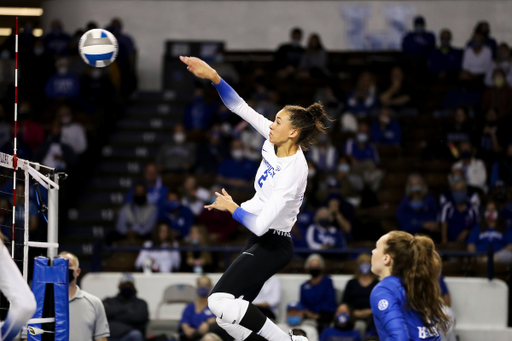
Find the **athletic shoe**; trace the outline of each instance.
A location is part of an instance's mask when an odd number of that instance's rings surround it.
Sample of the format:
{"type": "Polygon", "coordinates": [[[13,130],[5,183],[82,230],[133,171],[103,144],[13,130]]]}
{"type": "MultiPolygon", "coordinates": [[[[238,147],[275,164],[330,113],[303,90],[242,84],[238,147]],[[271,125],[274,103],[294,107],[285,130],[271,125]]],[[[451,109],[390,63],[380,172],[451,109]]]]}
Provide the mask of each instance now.
{"type": "Polygon", "coordinates": [[[298,335],[293,335],[293,331],[291,330],[290,329],[289,333],[291,340],[292,341],[308,341],[308,338],[304,336],[298,335]]]}

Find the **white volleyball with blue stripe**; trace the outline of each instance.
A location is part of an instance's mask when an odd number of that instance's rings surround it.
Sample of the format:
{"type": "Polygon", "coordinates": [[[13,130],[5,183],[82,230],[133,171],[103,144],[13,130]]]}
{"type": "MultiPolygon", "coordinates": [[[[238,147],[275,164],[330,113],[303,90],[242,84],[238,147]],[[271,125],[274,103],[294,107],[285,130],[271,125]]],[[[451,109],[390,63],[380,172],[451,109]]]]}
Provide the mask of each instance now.
{"type": "Polygon", "coordinates": [[[109,31],[102,29],[92,29],[83,34],[79,42],[79,52],[83,60],[88,64],[94,67],[104,67],[109,65],[116,59],[118,52],[118,42],[114,35],[109,31]]]}

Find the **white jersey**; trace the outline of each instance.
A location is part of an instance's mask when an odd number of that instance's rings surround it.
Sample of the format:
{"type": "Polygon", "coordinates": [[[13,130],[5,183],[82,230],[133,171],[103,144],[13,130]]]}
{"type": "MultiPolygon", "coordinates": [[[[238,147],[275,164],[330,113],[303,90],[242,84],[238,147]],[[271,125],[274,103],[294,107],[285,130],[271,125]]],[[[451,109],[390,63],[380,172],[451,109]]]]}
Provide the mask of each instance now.
{"type": "Polygon", "coordinates": [[[262,148],[262,159],[255,178],[254,185],[256,193],[252,199],[241,204],[242,211],[237,210],[232,216],[257,235],[261,236],[271,228],[285,232],[290,232],[297,218],[307,184],[308,166],[303,152],[300,147],[294,155],[286,157],[277,157],[274,144],[268,140],[272,122],[252,109],[230,86],[222,80],[216,87],[227,108],[238,115],[249,123],[266,139],[262,148]]]}

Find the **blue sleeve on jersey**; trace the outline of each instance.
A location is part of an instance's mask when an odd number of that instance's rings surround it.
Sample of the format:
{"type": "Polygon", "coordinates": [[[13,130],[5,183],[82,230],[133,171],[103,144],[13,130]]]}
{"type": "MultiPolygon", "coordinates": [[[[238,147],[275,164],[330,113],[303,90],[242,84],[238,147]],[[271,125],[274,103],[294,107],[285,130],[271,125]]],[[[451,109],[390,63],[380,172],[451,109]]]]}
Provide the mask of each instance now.
{"type": "Polygon", "coordinates": [[[378,330],[381,341],[408,341],[410,340],[406,322],[404,316],[400,302],[394,293],[382,285],[375,287],[370,296],[371,309],[375,319],[380,321],[384,330],[378,330]]]}
{"type": "Polygon", "coordinates": [[[222,79],[221,80],[219,84],[213,84],[214,86],[217,90],[222,100],[226,106],[230,110],[238,104],[242,100],[240,97],[232,87],[222,79]]]}
{"type": "Polygon", "coordinates": [[[234,212],[232,216],[233,218],[234,219],[240,223],[253,232],[254,228],[255,230],[257,216],[246,211],[240,207],[238,207],[234,212]]]}

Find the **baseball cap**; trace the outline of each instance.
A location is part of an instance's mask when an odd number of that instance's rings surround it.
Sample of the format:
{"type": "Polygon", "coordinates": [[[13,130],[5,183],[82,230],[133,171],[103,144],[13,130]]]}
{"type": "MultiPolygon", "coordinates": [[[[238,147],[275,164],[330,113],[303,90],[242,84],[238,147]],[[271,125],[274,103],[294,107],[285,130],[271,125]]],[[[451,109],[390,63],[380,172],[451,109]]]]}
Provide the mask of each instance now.
{"type": "Polygon", "coordinates": [[[295,309],[300,311],[304,310],[304,306],[299,302],[291,302],[287,305],[286,309],[287,311],[291,309],[295,309]]]}
{"type": "Polygon", "coordinates": [[[124,273],[120,279],[119,282],[119,284],[129,283],[134,284],[134,277],[129,273],[124,273]]]}

